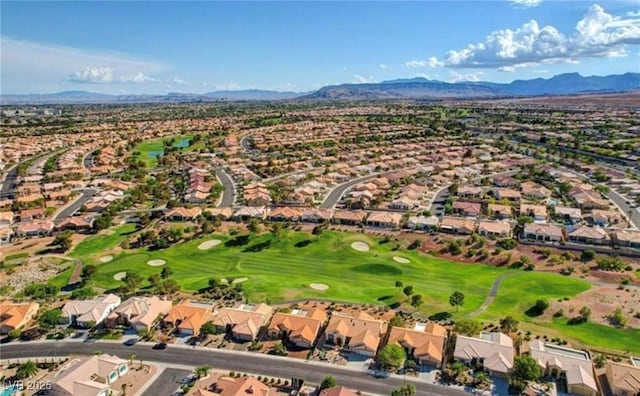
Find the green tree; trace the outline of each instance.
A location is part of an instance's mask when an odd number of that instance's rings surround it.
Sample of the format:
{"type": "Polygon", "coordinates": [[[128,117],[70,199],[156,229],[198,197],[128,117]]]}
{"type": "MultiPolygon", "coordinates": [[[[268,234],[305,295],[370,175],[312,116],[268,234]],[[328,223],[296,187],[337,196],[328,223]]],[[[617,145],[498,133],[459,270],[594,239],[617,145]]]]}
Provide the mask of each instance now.
{"type": "Polygon", "coordinates": [[[483,328],[481,323],[475,320],[471,319],[461,319],[455,322],[453,330],[458,334],[468,336],[473,336],[479,333],[483,328]]]}
{"type": "Polygon", "coordinates": [[[252,218],[249,222],[247,228],[251,233],[256,234],[260,232],[261,228],[259,220],[255,218],[252,218]]]}
{"type": "Polygon", "coordinates": [[[389,344],[380,350],[378,354],[378,361],[381,367],[385,370],[394,371],[401,367],[406,359],[406,353],[404,349],[399,345],[395,344],[389,344]]]}
{"type": "Polygon", "coordinates": [[[580,259],[583,262],[588,262],[594,260],[596,255],[595,251],[591,250],[585,250],[583,251],[582,251],[580,259]]]}
{"type": "Polygon", "coordinates": [[[27,360],[26,362],[19,365],[16,371],[16,377],[19,379],[26,379],[35,376],[38,372],[38,368],[36,364],[31,360],[27,360]]]}
{"type": "Polygon", "coordinates": [[[59,247],[62,252],[66,252],[67,251],[71,248],[72,244],[72,235],[73,235],[72,231],[67,230],[62,232],[57,235],[56,236],[51,244],[55,245],[59,246],[59,247]]]}
{"type": "Polygon", "coordinates": [[[413,286],[409,285],[408,285],[403,288],[403,293],[407,296],[411,296],[413,293],[413,286]]]}
{"type": "Polygon", "coordinates": [[[125,290],[128,292],[132,292],[138,289],[139,289],[140,285],[142,284],[143,280],[142,276],[134,272],[127,272],[126,276],[122,279],[125,285],[125,290]]]}
{"type": "Polygon", "coordinates": [[[422,295],[418,294],[415,294],[411,296],[411,305],[416,308],[417,308],[423,304],[423,299],[422,295]]]}
{"type": "Polygon", "coordinates": [[[168,267],[164,267],[161,271],[160,275],[162,279],[166,279],[171,275],[173,274],[173,271],[168,267]]]}
{"type": "Polygon", "coordinates": [[[97,272],[97,267],[92,264],[88,264],[83,266],[82,273],[82,277],[85,282],[89,281],[94,277],[97,272]]]}
{"type": "Polygon", "coordinates": [[[320,389],[322,390],[332,388],[337,386],[337,383],[335,379],[331,376],[325,376],[320,385],[320,389]]]}
{"type": "Polygon", "coordinates": [[[414,385],[410,383],[406,383],[399,388],[397,388],[392,391],[391,396],[415,396],[416,394],[416,389],[414,385]]]}
{"type": "Polygon", "coordinates": [[[39,316],[38,321],[39,326],[43,329],[49,329],[54,327],[59,324],[60,320],[62,316],[62,311],[58,308],[54,309],[51,309],[44,312],[39,316]]]}
{"type": "Polygon", "coordinates": [[[200,330],[200,334],[201,336],[205,336],[211,334],[216,334],[216,328],[212,321],[208,321],[202,325],[200,330]]]}
{"type": "Polygon", "coordinates": [[[194,373],[195,373],[198,379],[199,379],[208,375],[211,370],[211,367],[208,365],[201,365],[203,366],[199,366],[194,369],[194,373]]]}
{"type": "Polygon", "coordinates": [[[465,297],[464,294],[458,291],[456,291],[450,296],[449,301],[450,305],[456,308],[456,313],[458,310],[459,306],[460,306],[464,305],[464,301],[465,297]]]}
{"type": "Polygon", "coordinates": [[[506,316],[506,317],[500,320],[499,324],[502,331],[508,334],[517,331],[518,326],[519,322],[511,316],[506,316]]]}
{"type": "Polygon", "coordinates": [[[542,375],[542,371],[540,367],[535,359],[529,355],[523,355],[515,357],[513,371],[510,378],[515,381],[522,384],[528,381],[535,381],[539,379],[542,375]]]}

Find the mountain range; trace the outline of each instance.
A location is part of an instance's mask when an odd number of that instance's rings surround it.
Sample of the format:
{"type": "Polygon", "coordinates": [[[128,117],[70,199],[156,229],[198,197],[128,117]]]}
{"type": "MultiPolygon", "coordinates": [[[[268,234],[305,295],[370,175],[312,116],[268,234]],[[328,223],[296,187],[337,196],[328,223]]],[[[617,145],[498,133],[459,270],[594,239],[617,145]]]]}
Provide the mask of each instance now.
{"type": "Polygon", "coordinates": [[[228,101],[310,100],[369,100],[392,99],[463,99],[555,95],[569,95],[586,93],[626,92],[640,90],[640,73],[627,73],[619,75],[597,76],[582,76],[577,73],[568,73],[554,76],[548,79],[515,80],[510,83],[497,83],[480,81],[474,82],[467,81],[452,83],[422,78],[401,79],[374,83],[330,85],[313,92],[285,92],[254,89],[230,91],[215,91],[203,94],[171,93],[164,95],[112,95],[81,91],[69,91],[49,94],[5,95],[0,96],[0,104],[64,104],[87,103],[111,103],[115,104],[134,103],[174,103],[228,101]]]}

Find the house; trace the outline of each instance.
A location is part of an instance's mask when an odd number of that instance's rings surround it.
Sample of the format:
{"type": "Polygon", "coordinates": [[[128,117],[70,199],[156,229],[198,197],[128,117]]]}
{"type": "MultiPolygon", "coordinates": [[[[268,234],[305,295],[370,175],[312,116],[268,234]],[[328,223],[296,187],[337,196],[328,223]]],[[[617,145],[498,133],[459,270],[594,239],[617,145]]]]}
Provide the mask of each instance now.
{"type": "Polygon", "coordinates": [[[561,227],[557,225],[553,224],[541,223],[530,223],[524,225],[524,238],[529,240],[545,242],[561,242],[563,239],[563,232],[561,227]]]}
{"type": "Polygon", "coordinates": [[[142,329],[150,329],[158,318],[162,318],[169,313],[172,307],[172,301],[161,299],[155,295],[150,297],[131,297],[125,301],[112,312],[109,318],[115,318],[118,322],[129,326],[138,331],[142,329]]]}
{"type": "Polygon", "coordinates": [[[590,214],[591,222],[595,225],[603,227],[621,225],[626,226],[626,223],[619,212],[614,210],[607,210],[593,209],[590,214]]]}
{"type": "Polygon", "coordinates": [[[512,202],[519,202],[521,198],[521,193],[518,191],[512,189],[504,188],[496,188],[498,189],[494,189],[494,195],[496,199],[501,200],[506,200],[512,202]]]}
{"type": "Polygon", "coordinates": [[[571,224],[577,224],[583,221],[583,217],[579,208],[566,207],[562,206],[557,206],[554,208],[555,216],[556,218],[561,219],[566,223],[571,224]]]}
{"type": "Polygon", "coordinates": [[[504,221],[497,221],[481,220],[478,224],[477,232],[481,235],[489,237],[491,236],[495,237],[506,238],[510,238],[512,235],[512,224],[508,222],[504,221]]]}
{"type": "Polygon", "coordinates": [[[221,308],[214,317],[213,323],[219,331],[231,334],[236,340],[250,341],[254,340],[257,336],[261,328],[266,325],[273,312],[273,308],[265,304],[261,303],[256,305],[248,304],[242,304],[235,308],[221,308]]]}
{"type": "Polygon", "coordinates": [[[542,369],[544,374],[553,378],[566,381],[566,385],[567,393],[585,396],[595,396],[599,393],[594,376],[591,358],[587,352],[582,351],[545,343],[539,340],[529,341],[529,353],[537,362],[542,369]]]}
{"type": "Polygon", "coordinates": [[[113,355],[101,354],[78,360],[70,366],[64,366],[59,373],[53,377],[52,389],[46,394],[53,395],[90,396],[107,396],[113,394],[117,394],[120,390],[112,389],[111,386],[117,379],[126,375],[128,371],[127,361],[119,358],[113,355]]]}
{"type": "Polygon", "coordinates": [[[622,247],[628,247],[634,249],[640,249],[640,231],[636,230],[616,230],[612,233],[612,237],[616,245],[622,247]]]}
{"type": "Polygon", "coordinates": [[[212,319],[213,306],[208,304],[198,303],[184,299],[178,304],[173,306],[166,317],[162,321],[167,325],[177,327],[179,334],[195,336],[199,335],[201,326],[212,319]]]}
{"type": "Polygon", "coordinates": [[[499,176],[493,178],[493,184],[498,187],[517,187],[520,185],[520,181],[517,179],[511,176],[499,176]]]}
{"type": "Polygon", "coordinates": [[[640,367],[633,365],[623,363],[608,361],[605,370],[607,381],[612,394],[616,396],[635,396],[640,394],[640,367]]]}
{"type": "Polygon", "coordinates": [[[355,211],[339,210],[334,213],[333,220],[334,223],[342,225],[361,225],[366,217],[366,212],[360,211],[355,211]]]}
{"type": "Polygon", "coordinates": [[[477,199],[481,199],[484,193],[484,191],[481,187],[473,186],[459,186],[456,194],[457,196],[462,198],[477,199]]]}
{"type": "Polygon", "coordinates": [[[256,396],[272,396],[276,395],[276,392],[272,391],[270,387],[265,384],[254,377],[248,376],[235,378],[224,376],[217,380],[215,384],[215,388],[212,392],[204,390],[199,391],[201,396],[245,396],[249,395],[256,396]]]}
{"type": "Polygon", "coordinates": [[[277,312],[273,317],[268,328],[267,336],[272,339],[279,339],[287,340],[292,344],[302,348],[311,348],[314,343],[319,331],[326,319],[326,313],[320,309],[315,309],[308,311],[295,309],[290,313],[277,312]]]}
{"type": "Polygon", "coordinates": [[[86,328],[100,324],[106,319],[108,315],[120,305],[121,301],[119,296],[112,294],[108,294],[89,300],[70,300],[63,306],[61,318],[65,324],[86,328]]]}
{"type": "Polygon", "coordinates": [[[407,196],[401,196],[391,202],[388,207],[393,210],[407,211],[412,209],[418,206],[418,202],[414,199],[407,196]]]}
{"type": "Polygon", "coordinates": [[[87,218],[76,216],[71,217],[66,218],[55,226],[55,230],[73,230],[77,231],[84,230],[89,230],[93,228],[94,220],[93,218],[87,218]]]}
{"type": "Polygon", "coordinates": [[[552,192],[550,190],[543,186],[533,182],[525,182],[521,184],[520,188],[522,195],[528,198],[539,200],[545,200],[551,197],[552,192]]]}
{"type": "Polygon", "coordinates": [[[333,210],[311,209],[304,209],[301,216],[301,221],[305,222],[316,223],[322,223],[331,221],[333,217],[333,210]]]}
{"type": "Polygon", "coordinates": [[[252,218],[262,219],[262,220],[266,218],[268,211],[266,207],[262,206],[244,206],[239,208],[234,212],[233,217],[235,220],[246,221],[252,218]]]}
{"type": "Polygon", "coordinates": [[[218,217],[222,220],[229,220],[233,215],[233,209],[230,207],[226,207],[224,208],[206,208],[203,212],[209,213],[214,217],[218,217]]]}
{"type": "Polygon", "coordinates": [[[490,376],[505,377],[512,370],[514,361],[515,350],[513,346],[513,340],[505,334],[497,332],[481,332],[479,337],[470,337],[459,335],[456,338],[456,344],[454,352],[454,359],[476,366],[482,367],[489,372],[490,376]]]}
{"type": "Polygon", "coordinates": [[[410,216],[405,224],[406,228],[417,230],[427,230],[431,231],[433,230],[437,230],[439,225],[440,219],[436,216],[425,216],[419,215],[421,216],[410,216]]]}
{"type": "Polygon", "coordinates": [[[16,235],[21,236],[37,236],[48,235],[52,231],[54,227],[54,223],[51,221],[42,221],[44,222],[33,223],[29,223],[21,224],[17,227],[16,231],[16,235]]]}
{"type": "Polygon", "coordinates": [[[274,209],[269,213],[268,218],[271,221],[298,221],[302,215],[302,211],[299,209],[287,207],[279,207],[274,209]]]}
{"type": "Polygon", "coordinates": [[[0,214],[0,228],[5,228],[11,226],[14,222],[15,213],[11,211],[1,211],[0,214]]]}
{"type": "Polygon", "coordinates": [[[452,209],[453,213],[461,214],[461,215],[474,218],[479,216],[482,212],[482,208],[481,203],[472,202],[464,201],[454,201],[452,205],[452,209]]]}
{"type": "Polygon", "coordinates": [[[451,217],[443,217],[440,223],[439,231],[457,234],[470,235],[475,231],[475,221],[471,219],[451,217]]]}
{"type": "Polygon", "coordinates": [[[603,228],[597,227],[589,227],[584,225],[580,225],[573,230],[567,233],[568,235],[568,240],[575,243],[596,244],[607,244],[610,242],[610,238],[607,233],[603,228]]]}
{"type": "Polygon", "coordinates": [[[35,302],[23,303],[14,303],[7,301],[2,301],[0,304],[0,334],[6,334],[11,331],[25,327],[33,318],[36,315],[39,308],[39,304],[35,302]]]}
{"type": "Polygon", "coordinates": [[[413,356],[421,364],[438,366],[442,363],[447,332],[444,327],[433,322],[427,323],[417,323],[413,329],[397,327],[393,327],[389,335],[388,344],[397,344],[401,346],[406,350],[407,354],[413,356]]]}
{"type": "Polygon", "coordinates": [[[526,204],[524,203],[520,205],[520,216],[526,216],[533,217],[534,221],[539,222],[545,222],[547,219],[548,213],[547,215],[547,210],[546,206],[542,205],[526,204]]]}
{"type": "Polygon", "coordinates": [[[510,205],[496,204],[488,204],[488,216],[497,219],[509,219],[513,218],[512,208],[510,205]]]}
{"type": "Polygon", "coordinates": [[[364,312],[360,312],[356,317],[354,317],[334,311],[325,330],[326,342],[339,346],[348,351],[370,357],[375,356],[382,337],[386,334],[387,327],[385,322],[374,318],[364,312]]]}
{"type": "Polygon", "coordinates": [[[14,232],[11,228],[0,228],[0,244],[5,244],[10,242],[14,232]]]}
{"type": "Polygon", "coordinates": [[[599,194],[592,191],[582,191],[578,193],[571,196],[574,199],[581,209],[587,209],[585,210],[594,209],[600,209],[605,210],[609,208],[609,203],[606,199],[602,199],[599,194]]]}
{"type": "Polygon", "coordinates": [[[172,221],[189,221],[193,220],[202,213],[202,209],[199,207],[188,208],[184,207],[175,207],[170,209],[166,212],[164,216],[167,220],[172,221]]]}
{"type": "Polygon", "coordinates": [[[382,212],[371,212],[367,218],[365,224],[370,227],[385,228],[397,228],[402,220],[402,216],[400,213],[382,212]]]}
{"type": "Polygon", "coordinates": [[[338,387],[334,387],[322,390],[319,395],[320,396],[357,396],[358,394],[348,389],[343,386],[336,386],[338,387]]]}
{"type": "Polygon", "coordinates": [[[42,219],[45,217],[45,213],[44,209],[40,208],[34,208],[36,209],[32,209],[22,210],[19,215],[21,223],[22,222],[31,222],[38,219],[42,219]]]}

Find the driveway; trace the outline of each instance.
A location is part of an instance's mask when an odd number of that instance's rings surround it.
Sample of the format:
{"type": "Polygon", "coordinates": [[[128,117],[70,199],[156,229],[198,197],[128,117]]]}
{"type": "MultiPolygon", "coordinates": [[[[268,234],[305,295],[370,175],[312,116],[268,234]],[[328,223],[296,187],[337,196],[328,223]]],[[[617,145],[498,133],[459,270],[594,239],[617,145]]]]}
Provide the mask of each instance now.
{"type": "Polygon", "coordinates": [[[161,396],[170,395],[179,388],[183,379],[188,376],[191,372],[187,370],[171,368],[165,368],[155,381],[142,393],[142,396],[161,396]]]}

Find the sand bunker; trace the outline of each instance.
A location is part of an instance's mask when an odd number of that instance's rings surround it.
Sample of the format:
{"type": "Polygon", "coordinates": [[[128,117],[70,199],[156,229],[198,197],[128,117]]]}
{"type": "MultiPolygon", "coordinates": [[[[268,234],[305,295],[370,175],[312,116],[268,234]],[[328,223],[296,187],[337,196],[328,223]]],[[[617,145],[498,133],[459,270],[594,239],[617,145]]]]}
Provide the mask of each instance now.
{"type": "Polygon", "coordinates": [[[366,243],[362,242],[353,242],[351,245],[351,247],[355,250],[363,252],[365,252],[369,251],[369,247],[366,243]]]}
{"type": "Polygon", "coordinates": [[[319,283],[312,283],[308,286],[313,289],[319,291],[324,291],[329,289],[329,286],[325,284],[319,283]]]}
{"type": "Polygon", "coordinates": [[[398,256],[394,256],[393,259],[395,261],[399,263],[401,263],[405,264],[410,262],[411,261],[403,257],[398,256]]]}
{"type": "Polygon", "coordinates": [[[109,262],[113,260],[113,256],[109,255],[105,256],[103,256],[99,258],[99,260],[101,263],[105,263],[109,262]]]}
{"type": "Polygon", "coordinates": [[[155,260],[150,260],[146,263],[150,266],[156,267],[157,266],[161,266],[167,263],[165,262],[167,261],[160,259],[153,259],[155,260]]]}
{"type": "Polygon", "coordinates": [[[113,277],[115,280],[120,281],[124,279],[126,277],[127,273],[128,272],[117,272],[113,277]]]}
{"type": "Polygon", "coordinates": [[[213,239],[215,240],[211,240],[201,243],[198,247],[199,250],[206,250],[216,246],[220,244],[221,242],[221,240],[213,239]]]}
{"type": "Polygon", "coordinates": [[[232,284],[236,284],[244,282],[248,280],[248,278],[246,277],[242,277],[240,278],[234,279],[232,282],[232,284]]]}

